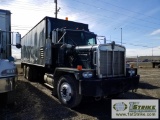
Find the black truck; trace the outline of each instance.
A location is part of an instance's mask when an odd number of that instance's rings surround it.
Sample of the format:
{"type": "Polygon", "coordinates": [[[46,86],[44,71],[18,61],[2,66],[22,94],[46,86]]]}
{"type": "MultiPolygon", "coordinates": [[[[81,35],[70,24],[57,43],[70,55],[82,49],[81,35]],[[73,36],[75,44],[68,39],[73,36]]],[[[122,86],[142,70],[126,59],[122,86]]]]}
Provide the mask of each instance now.
{"type": "Polygon", "coordinates": [[[22,61],[21,66],[24,71],[24,77],[29,80],[39,80],[43,79],[46,84],[53,88],[53,94],[58,96],[59,101],[64,105],[68,107],[72,108],[76,106],[81,102],[82,96],[92,96],[97,98],[106,97],[117,94],[129,91],[130,90],[135,90],[138,88],[139,80],[140,75],[137,75],[137,69],[133,68],[126,68],[125,54],[126,50],[124,46],[119,45],[114,42],[106,44],[97,44],[97,35],[89,31],[87,24],[80,23],[71,21],[53,18],[49,17],[45,17],[23,37],[22,36],[21,43],[22,47],[21,51],[21,55],[22,61]]]}

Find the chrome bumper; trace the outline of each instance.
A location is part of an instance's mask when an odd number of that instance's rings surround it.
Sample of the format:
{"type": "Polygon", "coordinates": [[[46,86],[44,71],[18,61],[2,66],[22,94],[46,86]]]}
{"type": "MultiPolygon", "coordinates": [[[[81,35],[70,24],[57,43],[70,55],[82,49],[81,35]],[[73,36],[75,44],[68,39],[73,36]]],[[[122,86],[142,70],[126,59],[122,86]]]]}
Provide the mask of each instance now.
{"type": "Polygon", "coordinates": [[[16,86],[16,78],[14,75],[14,77],[0,78],[0,93],[9,92],[14,90],[16,86]]]}

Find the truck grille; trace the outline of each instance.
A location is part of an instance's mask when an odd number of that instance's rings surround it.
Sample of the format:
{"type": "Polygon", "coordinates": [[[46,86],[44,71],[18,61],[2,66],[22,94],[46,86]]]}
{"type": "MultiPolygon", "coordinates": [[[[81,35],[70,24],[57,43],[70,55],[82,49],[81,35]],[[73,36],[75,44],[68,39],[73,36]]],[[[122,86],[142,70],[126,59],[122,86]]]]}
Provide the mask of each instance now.
{"type": "Polygon", "coordinates": [[[124,56],[125,57],[124,53],[125,55],[124,51],[100,51],[100,75],[101,73],[102,77],[121,76],[125,75],[125,68],[124,70],[125,65],[125,61],[124,58],[125,60],[124,56]]]}

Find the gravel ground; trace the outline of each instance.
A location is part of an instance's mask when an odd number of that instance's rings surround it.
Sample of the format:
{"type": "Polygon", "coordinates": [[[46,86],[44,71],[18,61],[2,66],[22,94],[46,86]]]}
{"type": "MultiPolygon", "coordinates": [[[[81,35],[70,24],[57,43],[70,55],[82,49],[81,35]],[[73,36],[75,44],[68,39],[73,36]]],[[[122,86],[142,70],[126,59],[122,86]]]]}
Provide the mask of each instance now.
{"type": "MultiPolygon", "coordinates": [[[[98,120],[96,119],[105,120],[110,120],[111,118],[111,99],[105,100],[96,101],[91,98],[87,98],[83,100],[81,104],[77,107],[73,109],[70,109],[63,106],[59,103],[58,99],[51,94],[52,90],[42,84],[35,82],[29,82],[20,75],[18,82],[17,80],[16,100],[15,105],[11,107],[9,106],[4,106],[1,102],[0,109],[0,120],[63,120],[98,120]]],[[[138,91],[136,93],[128,92],[124,94],[118,96],[117,99],[160,99],[160,69],[154,69],[149,68],[145,69],[139,69],[139,73],[141,76],[139,87],[138,91]]]]}

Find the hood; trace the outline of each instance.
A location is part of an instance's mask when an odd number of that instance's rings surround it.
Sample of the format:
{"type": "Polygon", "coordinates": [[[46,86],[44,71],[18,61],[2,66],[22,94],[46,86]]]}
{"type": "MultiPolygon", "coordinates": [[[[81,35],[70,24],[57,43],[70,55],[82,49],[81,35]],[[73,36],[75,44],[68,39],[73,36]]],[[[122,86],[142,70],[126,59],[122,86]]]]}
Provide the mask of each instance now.
{"type": "Polygon", "coordinates": [[[1,78],[1,73],[3,70],[10,69],[15,69],[16,67],[17,66],[13,63],[15,62],[9,62],[9,60],[4,59],[0,59],[0,76],[1,78]]]}
{"type": "Polygon", "coordinates": [[[87,45],[85,46],[76,46],[75,49],[77,51],[87,51],[85,52],[90,51],[92,51],[90,50],[96,49],[97,46],[100,46],[98,45],[88,45],[90,46],[87,45]]]}

